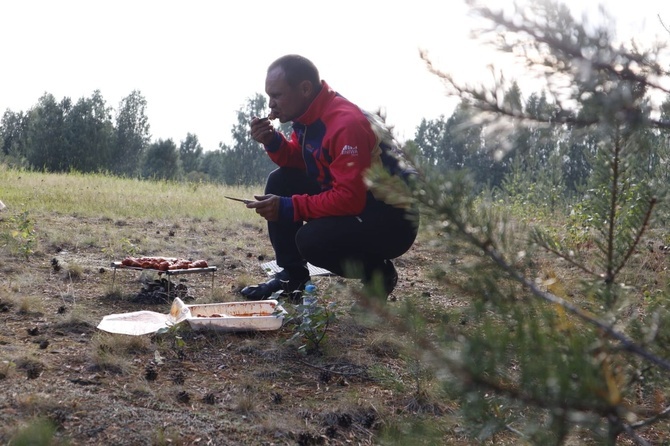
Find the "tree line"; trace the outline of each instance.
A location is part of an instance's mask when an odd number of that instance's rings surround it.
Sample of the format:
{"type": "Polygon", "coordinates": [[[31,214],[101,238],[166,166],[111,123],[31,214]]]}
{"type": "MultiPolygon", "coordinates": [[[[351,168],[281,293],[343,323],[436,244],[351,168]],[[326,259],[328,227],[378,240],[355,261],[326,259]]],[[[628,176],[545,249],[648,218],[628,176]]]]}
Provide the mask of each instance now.
{"type": "Polygon", "coordinates": [[[121,101],[113,122],[112,110],[97,89],[89,98],[82,98],[75,102],[66,97],[59,101],[51,94],[45,93],[30,110],[17,112],[7,109],[3,115],[0,124],[0,145],[5,162],[15,166],[54,172],[74,170],[84,172],[107,171],[115,174],[134,176],[140,173],[141,162],[150,142],[149,125],[146,110],[146,101],[139,91],[134,91],[121,101]]]}
{"type": "MultiPolygon", "coordinates": [[[[237,121],[231,129],[233,145],[220,144],[218,150],[204,151],[195,134],[189,133],[177,144],[171,139],[151,140],[149,120],[146,114],[147,102],[140,91],[134,91],[121,100],[116,110],[107,105],[99,90],[75,102],[66,97],[59,101],[51,94],[45,93],[29,111],[6,110],[0,122],[0,160],[13,166],[55,172],[74,171],[85,172],[106,172],[121,176],[150,179],[204,181],[235,185],[261,184],[274,166],[257,143],[251,139],[248,131],[251,117],[261,115],[268,106],[265,97],[259,93],[249,99],[237,112],[237,121]]],[[[456,171],[468,172],[479,190],[493,190],[538,204],[556,205],[565,197],[578,197],[585,193],[599,150],[599,137],[578,122],[560,122],[562,108],[548,99],[546,92],[532,93],[525,100],[518,84],[514,82],[502,94],[498,105],[510,114],[526,117],[524,125],[501,125],[486,121],[475,106],[476,97],[464,97],[450,116],[421,121],[412,140],[405,143],[405,149],[419,154],[423,162],[446,175],[456,171]]],[[[636,138],[644,149],[638,171],[665,183],[668,179],[666,164],[670,157],[667,131],[662,128],[648,128],[640,131],[636,138]]],[[[662,119],[670,119],[670,97],[661,105],[662,119]]],[[[289,124],[283,124],[279,130],[288,135],[291,129],[289,124]]]]}
{"type": "MultiPolygon", "coordinates": [[[[523,117],[525,123],[498,122],[494,124],[482,117],[481,103],[475,104],[472,98],[465,95],[453,113],[447,119],[423,120],[417,128],[414,140],[409,143],[425,164],[440,172],[468,171],[478,190],[492,190],[508,197],[520,197],[536,205],[548,205],[552,208],[564,199],[578,199],[589,190],[591,176],[602,149],[602,136],[579,120],[591,110],[582,110],[573,122],[561,122],[561,106],[549,101],[545,92],[533,93],[524,100],[519,85],[514,81],[504,92],[501,99],[501,106],[509,116],[523,117]]],[[[668,184],[670,153],[670,132],[662,126],[640,128],[632,138],[640,148],[635,161],[637,178],[654,179],[663,184],[668,184]]],[[[670,96],[660,105],[660,120],[670,121],[670,96]]],[[[643,108],[644,119],[649,119],[650,108],[643,108]]]]}
{"type": "MultiPolygon", "coordinates": [[[[235,143],[231,146],[220,144],[218,150],[205,152],[196,134],[188,133],[178,144],[171,139],[157,139],[152,141],[149,120],[146,113],[147,101],[137,89],[121,100],[116,111],[108,105],[98,89],[89,97],[83,97],[75,102],[66,97],[59,101],[51,93],[45,93],[29,111],[5,111],[0,122],[0,161],[15,167],[52,172],[103,172],[126,177],[168,180],[210,181],[228,184],[257,184],[263,181],[272,168],[272,163],[248,133],[249,123],[252,116],[261,114],[266,107],[266,99],[260,95],[250,98],[238,112],[238,123],[231,129],[235,143]]],[[[281,128],[287,132],[289,127],[285,125],[281,128]]]]}

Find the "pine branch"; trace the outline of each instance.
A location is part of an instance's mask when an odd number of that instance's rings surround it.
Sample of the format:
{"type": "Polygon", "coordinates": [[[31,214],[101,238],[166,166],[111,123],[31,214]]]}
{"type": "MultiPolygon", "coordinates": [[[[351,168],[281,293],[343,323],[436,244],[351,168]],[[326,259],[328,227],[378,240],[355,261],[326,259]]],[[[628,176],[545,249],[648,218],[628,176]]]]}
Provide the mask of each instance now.
{"type": "Polygon", "coordinates": [[[607,324],[592,316],[587,312],[565,300],[551,293],[546,292],[540,289],[534,282],[527,279],[517,271],[513,266],[506,262],[492,245],[487,246],[479,241],[474,236],[470,235],[470,239],[482,249],[486,254],[490,258],[504,271],[512,278],[531,291],[532,294],[541,299],[560,306],[577,317],[601,330],[611,338],[618,341],[623,349],[643,358],[657,365],[665,370],[670,371],[670,362],[653,354],[607,324]]]}
{"type": "Polygon", "coordinates": [[[660,15],[659,13],[657,16],[662,27],[670,34],[670,30],[666,25],[660,15]]]}
{"type": "MultiPolygon", "coordinates": [[[[465,98],[472,102],[476,108],[484,112],[488,112],[498,116],[505,116],[516,120],[522,122],[544,124],[548,123],[546,117],[539,116],[534,116],[523,111],[510,107],[505,106],[503,101],[494,93],[493,96],[486,93],[492,93],[483,89],[477,89],[467,86],[459,84],[451,75],[435,67],[431,60],[428,57],[427,53],[422,51],[421,56],[425,63],[428,71],[440,78],[450,87],[454,90],[453,95],[458,97],[465,98]]],[[[589,119],[577,116],[573,113],[564,109],[560,104],[557,104],[559,110],[553,118],[552,116],[552,122],[556,124],[567,124],[581,128],[593,126],[599,122],[599,119],[594,117],[589,119]]],[[[670,122],[668,126],[670,129],[670,122]]]]}
{"type": "Polygon", "coordinates": [[[540,247],[560,258],[579,269],[588,274],[595,277],[599,277],[600,275],[594,271],[588,268],[584,265],[575,261],[569,256],[551,247],[547,244],[541,241],[537,241],[540,247]]]}
{"type": "Polygon", "coordinates": [[[624,256],[620,264],[616,269],[613,274],[616,276],[627,263],[630,258],[633,254],[638,246],[651,218],[653,208],[655,207],[657,201],[656,198],[652,198],[650,202],[644,217],[643,223],[638,230],[634,239],[633,242],[624,256]]]}
{"type": "MultiPolygon", "coordinates": [[[[429,72],[435,75],[447,84],[447,86],[454,90],[451,94],[457,97],[466,98],[478,109],[482,111],[509,118],[521,123],[546,124],[550,120],[545,116],[537,116],[529,114],[522,110],[509,107],[495,94],[491,95],[487,94],[492,92],[482,89],[478,89],[461,84],[455,80],[453,76],[435,67],[433,63],[428,57],[427,53],[422,51],[420,56],[424,61],[429,72]]],[[[562,106],[560,102],[556,102],[557,113],[551,117],[550,121],[555,124],[564,124],[579,128],[588,128],[601,122],[600,117],[587,118],[576,114],[562,106]]],[[[644,116],[645,121],[651,127],[661,129],[670,129],[670,120],[658,119],[644,116]]],[[[639,114],[639,110],[628,110],[635,114],[639,114]]]]}
{"type": "Polygon", "coordinates": [[[655,355],[629,338],[624,334],[614,329],[610,325],[603,322],[577,306],[551,293],[542,290],[536,284],[517,271],[515,267],[506,261],[497,249],[491,239],[481,240],[472,233],[463,222],[455,219],[453,214],[449,218],[456,228],[470,244],[478,248],[495,263],[511,278],[530,290],[532,294],[541,299],[560,306],[589,324],[596,327],[621,344],[621,348],[643,358],[670,372],[670,362],[655,355]]]}
{"type": "Polygon", "coordinates": [[[495,382],[479,375],[474,374],[446,350],[438,348],[433,341],[425,335],[417,334],[406,318],[400,318],[392,314],[387,306],[375,300],[362,297],[357,300],[361,307],[373,312],[398,333],[409,335],[416,346],[416,350],[423,355],[429,352],[433,354],[435,359],[442,365],[446,365],[450,372],[460,376],[465,386],[492,391],[518,401],[530,404],[536,407],[549,410],[558,409],[566,412],[571,410],[584,413],[594,413],[605,417],[612,412],[613,408],[608,405],[602,406],[586,403],[596,401],[595,399],[568,402],[564,399],[558,400],[550,398],[545,398],[525,392],[522,388],[501,382],[495,382]]]}
{"type": "Polygon", "coordinates": [[[670,418],[670,405],[660,412],[649,418],[648,419],[637,422],[630,425],[632,429],[638,429],[646,427],[653,424],[659,420],[666,419],[670,418]]]}
{"type": "Polygon", "coordinates": [[[615,279],[614,274],[613,258],[614,252],[614,235],[617,207],[619,187],[619,168],[621,151],[620,138],[620,129],[617,127],[615,131],[614,155],[610,165],[612,169],[609,213],[607,227],[607,247],[606,252],[607,258],[605,279],[605,283],[609,284],[613,283],[615,279]]]}
{"type": "MultiPolygon", "coordinates": [[[[500,37],[504,39],[512,35],[525,36],[509,42],[494,43],[500,51],[513,53],[527,46],[533,51],[524,50],[524,56],[529,69],[544,73],[550,81],[549,89],[552,93],[558,107],[558,113],[551,118],[552,122],[587,128],[601,121],[601,116],[586,117],[563,107],[558,95],[551,87],[551,81],[560,79],[558,75],[573,79],[577,76],[576,71],[591,71],[599,73],[616,84],[621,83],[633,84],[628,91],[637,91],[631,103],[626,99],[615,107],[623,112],[623,119],[629,122],[644,119],[649,126],[661,129],[670,129],[670,120],[647,117],[639,105],[644,100],[643,93],[652,90],[670,95],[670,88],[655,80],[667,78],[670,73],[655,61],[662,46],[652,52],[638,53],[635,48],[629,50],[624,47],[615,48],[608,41],[603,45],[605,30],[600,30],[590,35],[570,17],[566,21],[574,27],[577,40],[566,37],[563,29],[548,29],[538,25],[540,19],[529,18],[528,14],[518,10],[514,19],[507,18],[503,12],[477,5],[472,2],[473,10],[482,17],[503,28],[508,34],[500,37]],[[592,48],[595,54],[584,51],[584,48],[592,48]]],[[[420,55],[429,70],[454,90],[456,96],[471,99],[480,110],[519,120],[538,123],[547,122],[547,117],[537,117],[506,105],[498,95],[503,83],[494,76],[495,86],[489,91],[460,84],[450,75],[436,68],[424,50],[420,55]]],[[[592,85],[578,84],[588,92],[597,93],[592,85]]],[[[539,17],[548,16],[556,11],[540,10],[539,17]]],[[[574,89],[574,83],[570,83],[563,88],[574,89]]],[[[565,98],[570,99],[570,92],[565,98]]]]}
{"type": "Polygon", "coordinates": [[[561,30],[548,30],[538,26],[535,20],[529,19],[526,14],[521,14],[523,21],[518,21],[518,16],[513,20],[507,19],[502,11],[495,12],[485,7],[479,7],[474,10],[484,18],[503,27],[509,32],[517,34],[530,36],[536,47],[544,44],[570,63],[566,63],[562,71],[569,72],[569,67],[577,63],[583,63],[589,65],[595,70],[607,73],[612,75],[620,80],[634,82],[641,86],[655,89],[665,93],[670,93],[670,90],[659,83],[650,81],[651,75],[660,76],[666,76],[670,73],[658,64],[651,61],[643,54],[627,51],[623,48],[615,48],[610,45],[604,48],[600,42],[600,36],[581,36],[591,41],[574,43],[569,40],[555,37],[565,35],[561,30]],[[602,62],[596,57],[586,57],[582,47],[591,45],[595,47],[599,54],[608,54],[612,60],[616,56],[629,63],[625,64],[609,62],[602,62]],[[628,66],[633,65],[647,69],[647,73],[637,74],[628,66]]]}
{"type": "Polygon", "coordinates": [[[447,218],[452,222],[458,232],[462,234],[471,245],[478,248],[495,263],[510,277],[531,291],[533,295],[548,302],[559,305],[569,312],[575,315],[584,321],[600,329],[611,338],[616,340],[621,344],[621,348],[643,358],[670,372],[670,362],[655,355],[629,338],[624,334],[614,329],[609,325],[569,302],[553,294],[542,290],[531,280],[519,273],[515,267],[507,262],[495,247],[492,239],[481,240],[474,235],[462,221],[453,214],[449,214],[447,218]]]}
{"type": "Polygon", "coordinates": [[[635,444],[643,446],[651,446],[651,444],[641,437],[633,430],[631,426],[625,423],[621,423],[621,426],[623,430],[635,443],[635,444]]]}
{"type": "Polygon", "coordinates": [[[472,245],[479,249],[505,272],[508,276],[522,285],[537,297],[543,300],[560,306],[589,324],[596,327],[613,339],[619,342],[621,348],[645,359],[665,370],[670,371],[670,362],[655,355],[626,336],[579,307],[551,293],[544,291],[537,286],[534,281],[528,279],[518,271],[514,266],[507,262],[496,248],[492,240],[488,238],[481,240],[472,233],[463,222],[455,218],[453,214],[448,217],[460,234],[472,245]]]}

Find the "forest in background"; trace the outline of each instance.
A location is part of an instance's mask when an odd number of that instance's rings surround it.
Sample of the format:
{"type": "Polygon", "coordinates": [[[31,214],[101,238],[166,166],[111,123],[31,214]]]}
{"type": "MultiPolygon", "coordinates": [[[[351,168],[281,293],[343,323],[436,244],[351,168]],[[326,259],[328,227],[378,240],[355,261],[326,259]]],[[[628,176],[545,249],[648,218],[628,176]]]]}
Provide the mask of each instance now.
{"type": "MultiPolygon", "coordinates": [[[[204,151],[195,134],[188,133],[178,144],[171,139],[151,139],[146,100],[139,91],[134,91],[121,101],[117,110],[108,106],[98,90],[88,98],[80,98],[75,104],[69,97],[58,101],[52,94],[44,94],[29,111],[5,111],[0,122],[0,160],[9,166],[49,172],[100,172],[133,178],[219,183],[229,185],[261,185],[274,166],[257,143],[251,139],[248,130],[252,117],[260,115],[267,107],[266,98],[259,93],[237,111],[237,122],[230,130],[234,143],[230,146],[223,144],[215,151],[204,151]]],[[[417,128],[413,139],[406,142],[404,149],[415,153],[427,164],[443,172],[468,171],[480,190],[502,191],[511,196],[522,195],[538,204],[548,203],[552,207],[564,198],[576,197],[584,193],[599,152],[599,136],[584,130],[582,123],[563,123],[549,127],[548,123],[556,122],[562,110],[547,97],[546,92],[533,93],[524,99],[520,86],[514,81],[505,91],[500,102],[512,112],[536,121],[526,125],[516,125],[502,133],[495,125],[475,119],[479,111],[464,98],[451,115],[431,120],[423,119],[417,128]]],[[[668,181],[669,138],[667,129],[648,127],[635,136],[640,146],[640,173],[664,182],[668,181]]],[[[670,119],[670,97],[660,107],[662,121],[670,119]]],[[[282,124],[279,131],[290,135],[290,124],[282,124]]]]}

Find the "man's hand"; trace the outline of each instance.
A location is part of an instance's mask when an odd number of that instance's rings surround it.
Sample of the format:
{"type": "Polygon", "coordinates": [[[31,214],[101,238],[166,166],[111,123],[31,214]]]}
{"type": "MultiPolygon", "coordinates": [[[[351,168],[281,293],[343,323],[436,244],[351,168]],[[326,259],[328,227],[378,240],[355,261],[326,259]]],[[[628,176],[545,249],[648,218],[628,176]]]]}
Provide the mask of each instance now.
{"type": "Polygon", "coordinates": [[[251,124],[251,137],[256,141],[264,145],[269,145],[273,140],[275,136],[275,130],[273,126],[268,118],[263,118],[253,117],[251,124]]]}
{"type": "Polygon", "coordinates": [[[276,195],[268,194],[270,195],[254,196],[257,201],[247,204],[246,207],[251,209],[255,209],[256,213],[269,221],[276,221],[279,219],[280,201],[281,197],[276,195]]]}

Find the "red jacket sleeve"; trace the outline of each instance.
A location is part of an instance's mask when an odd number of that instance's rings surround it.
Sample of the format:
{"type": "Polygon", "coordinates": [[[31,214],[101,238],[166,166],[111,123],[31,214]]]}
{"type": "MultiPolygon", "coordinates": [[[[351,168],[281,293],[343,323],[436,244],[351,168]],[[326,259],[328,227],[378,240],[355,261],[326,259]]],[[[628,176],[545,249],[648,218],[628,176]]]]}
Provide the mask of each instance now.
{"type": "Polygon", "coordinates": [[[328,167],[332,180],[332,187],[316,195],[293,195],[292,200],[294,211],[294,220],[307,220],[329,216],[358,215],[366,205],[367,188],[364,182],[364,173],[370,167],[372,152],[376,144],[376,137],[365,117],[347,117],[326,134],[322,145],[327,149],[330,160],[328,167]]]}
{"type": "Polygon", "coordinates": [[[266,146],[266,151],[271,160],[277,165],[281,167],[286,167],[297,168],[305,170],[305,165],[300,144],[294,131],[291,135],[291,139],[287,140],[281,132],[275,132],[279,140],[274,142],[268,146],[266,146]]]}

